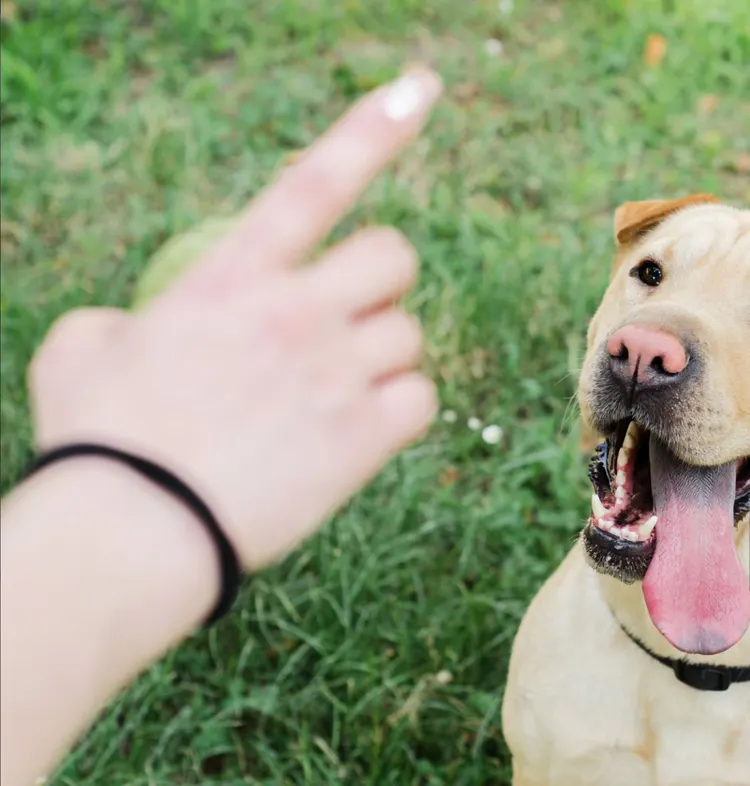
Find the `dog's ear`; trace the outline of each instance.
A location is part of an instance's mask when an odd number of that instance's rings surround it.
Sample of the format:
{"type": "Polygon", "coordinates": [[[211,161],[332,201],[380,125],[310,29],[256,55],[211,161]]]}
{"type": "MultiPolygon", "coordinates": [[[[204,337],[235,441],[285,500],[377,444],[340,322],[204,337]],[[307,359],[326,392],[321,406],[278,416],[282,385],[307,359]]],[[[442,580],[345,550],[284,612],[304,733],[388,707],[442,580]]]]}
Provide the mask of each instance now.
{"type": "Polygon", "coordinates": [[[614,217],[614,232],[617,243],[621,246],[629,244],[640,235],[660,223],[670,214],[687,206],[708,203],[718,203],[719,199],[709,194],[702,193],[669,200],[656,200],[632,202],[625,203],[616,209],[614,217]]]}

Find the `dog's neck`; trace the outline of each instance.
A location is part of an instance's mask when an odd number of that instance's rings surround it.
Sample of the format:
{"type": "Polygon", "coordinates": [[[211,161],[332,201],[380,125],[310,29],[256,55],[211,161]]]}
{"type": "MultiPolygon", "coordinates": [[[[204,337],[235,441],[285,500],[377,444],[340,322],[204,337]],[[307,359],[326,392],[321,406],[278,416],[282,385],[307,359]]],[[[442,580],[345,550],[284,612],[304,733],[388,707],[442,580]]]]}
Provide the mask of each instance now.
{"type": "MultiPolygon", "coordinates": [[[[714,656],[687,656],[669,644],[652,623],[644,601],[641,583],[627,585],[611,577],[598,575],[597,579],[603,595],[618,622],[655,654],[672,658],[686,658],[692,662],[713,663],[731,666],[750,666],[750,629],[746,632],[742,639],[734,646],[725,652],[714,656]]],[[[737,548],[746,569],[750,575],[750,515],[739,524],[736,537],[737,548]]]]}

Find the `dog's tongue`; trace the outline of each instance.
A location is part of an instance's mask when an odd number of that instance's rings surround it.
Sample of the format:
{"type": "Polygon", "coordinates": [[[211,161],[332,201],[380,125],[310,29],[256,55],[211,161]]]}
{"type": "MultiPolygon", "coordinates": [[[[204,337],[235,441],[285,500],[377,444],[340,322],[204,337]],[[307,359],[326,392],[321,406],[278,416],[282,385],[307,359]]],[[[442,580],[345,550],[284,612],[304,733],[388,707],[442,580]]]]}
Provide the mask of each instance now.
{"type": "Polygon", "coordinates": [[[733,514],[736,484],[736,464],[702,468],[687,465],[671,454],[655,437],[651,436],[649,445],[653,496],[658,521],[655,552],[643,582],[643,590],[647,608],[655,625],[671,644],[685,653],[714,654],[728,649],[740,639],[750,624],[750,585],[734,545],[733,514]]]}

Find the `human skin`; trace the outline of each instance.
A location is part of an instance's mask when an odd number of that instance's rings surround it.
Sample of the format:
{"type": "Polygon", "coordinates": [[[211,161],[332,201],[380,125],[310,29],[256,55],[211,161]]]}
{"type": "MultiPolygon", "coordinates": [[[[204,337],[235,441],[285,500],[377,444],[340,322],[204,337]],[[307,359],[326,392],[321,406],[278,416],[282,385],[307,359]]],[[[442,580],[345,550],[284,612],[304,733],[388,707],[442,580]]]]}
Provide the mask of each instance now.
{"type": "MultiPolygon", "coordinates": [[[[365,97],[250,205],[230,232],[159,294],[135,312],[93,308],[70,313],[53,326],[30,366],[29,381],[37,449],[90,440],[135,453],[162,464],[187,482],[212,508],[247,571],[275,562],[317,529],[337,507],[370,480],[395,453],[425,433],[437,407],[434,385],[416,369],[421,355],[421,330],[396,304],[415,282],[417,263],[413,249],[395,229],[375,228],[357,232],[310,265],[299,266],[388,161],[419,133],[441,88],[436,75],[420,69],[365,97]]],[[[189,509],[125,466],[104,458],[68,458],[20,484],[2,503],[2,778],[3,786],[25,786],[46,775],[111,696],[200,623],[216,601],[219,584],[217,556],[210,538],[189,509]]]]}

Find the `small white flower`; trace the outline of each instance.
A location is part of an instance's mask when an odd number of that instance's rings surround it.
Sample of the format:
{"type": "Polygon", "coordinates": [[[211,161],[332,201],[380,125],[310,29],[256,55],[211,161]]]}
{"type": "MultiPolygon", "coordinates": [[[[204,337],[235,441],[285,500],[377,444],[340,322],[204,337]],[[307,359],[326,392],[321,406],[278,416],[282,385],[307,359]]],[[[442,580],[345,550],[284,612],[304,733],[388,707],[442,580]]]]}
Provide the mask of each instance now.
{"type": "Polygon", "coordinates": [[[485,427],[482,432],[482,438],[487,444],[496,445],[502,440],[503,432],[500,426],[493,424],[485,427]]]}
{"type": "Polygon", "coordinates": [[[502,42],[497,39],[489,39],[485,42],[484,47],[486,54],[492,57],[496,57],[502,54],[503,50],[503,46],[502,42]]]}
{"type": "Polygon", "coordinates": [[[482,427],[482,423],[480,419],[476,417],[470,417],[467,422],[468,428],[473,431],[479,431],[482,427]]]}
{"type": "Polygon", "coordinates": [[[498,9],[500,13],[504,15],[508,15],[512,12],[514,8],[514,4],[513,0],[499,0],[498,5],[498,9]]]}
{"type": "Polygon", "coordinates": [[[445,410],[442,414],[442,418],[445,423],[451,424],[457,422],[457,415],[455,411],[451,410],[445,410]]]}
{"type": "Polygon", "coordinates": [[[453,676],[450,671],[446,670],[441,670],[436,674],[434,678],[436,683],[443,685],[447,685],[453,680],[453,676]]]}

